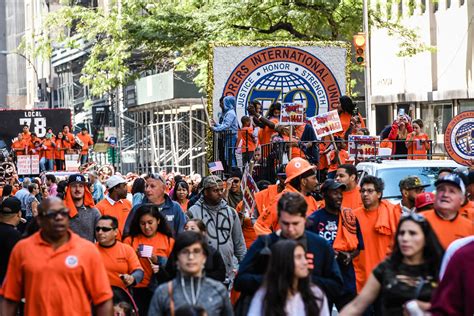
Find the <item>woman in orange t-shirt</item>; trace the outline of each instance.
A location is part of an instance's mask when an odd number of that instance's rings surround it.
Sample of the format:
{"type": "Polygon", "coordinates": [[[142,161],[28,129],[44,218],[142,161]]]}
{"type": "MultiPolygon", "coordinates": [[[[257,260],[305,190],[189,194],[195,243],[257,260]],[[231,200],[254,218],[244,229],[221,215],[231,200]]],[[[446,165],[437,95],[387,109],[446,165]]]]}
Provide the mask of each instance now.
{"type": "Polygon", "coordinates": [[[187,208],[189,201],[189,186],[186,181],[182,180],[183,181],[178,181],[174,187],[172,196],[172,200],[176,201],[181,207],[181,208],[183,212],[187,212],[187,208]]]}
{"type": "Polygon", "coordinates": [[[42,156],[40,161],[40,165],[42,169],[42,171],[50,171],[54,170],[54,161],[55,151],[56,145],[54,141],[54,134],[53,134],[51,129],[48,129],[44,139],[43,140],[41,144],[42,150],[42,156]]]}
{"type": "Polygon", "coordinates": [[[62,131],[60,131],[57,136],[55,142],[56,147],[55,154],[55,158],[56,170],[65,170],[65,154],[67,150],[71,148],[71,144],[70,143],[65,137],[62,131]]]}
{"type": "MultiPolygon", "coordinates": [[[[264,126],[264,127],[259,130],[258,137],[259,144],[262,146],[263,145],[270,144],[272,135],[276,133],[275,129],[267,125],[264,126]]],[[[281,105],[279,103],[275,103],[270,106],[266,116],[268,120],[275,124],[278,124],[280,116],[281,109],[281,105]]],[[[264,150],[264,156],[266,156],[264,150]]]]}
{"type": "Polygon", "coordinates": [[[406,142],[406,146],[408,150],[408,159],[416,160],[427,159],[426,153],[430,148],[429,138],[427,134],[423,132],[423,127],[424,125],[422,120],[416,118],[412,123],[413,132],[407,135],[406,142]]]}
{"type": "Polygon", "coordinates": [[[144,276],[142,281],[136,285],[133,291],[133,296],[141,315],[147,315],[148,308],[154,291],[160,282],[167,277],[163,275],[165,265],[174,245],[174,240],[166,219],[159,210],[158,206],[146,203],[140,206],[137,210],[131,222],[129,235],[125,238],[124,243],[131,245],[137,252],[141,265],[144,270],[144,276]]]}

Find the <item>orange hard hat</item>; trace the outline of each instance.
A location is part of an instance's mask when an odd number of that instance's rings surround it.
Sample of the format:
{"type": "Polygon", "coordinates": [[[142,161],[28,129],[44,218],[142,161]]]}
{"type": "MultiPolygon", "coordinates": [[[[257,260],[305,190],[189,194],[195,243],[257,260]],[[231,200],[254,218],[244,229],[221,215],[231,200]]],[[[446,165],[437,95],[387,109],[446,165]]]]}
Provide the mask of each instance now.
{"type": "Polygon", "coordinates": [[[301,175],[309,170],[317,168],[313,165],[312,165],[306,160],[302,158],[298,157],[296,157],[291,160],[287,165],[285,170],[286,172],[286,178],[285,183],[288,183],[293,179],[301,175]]]}

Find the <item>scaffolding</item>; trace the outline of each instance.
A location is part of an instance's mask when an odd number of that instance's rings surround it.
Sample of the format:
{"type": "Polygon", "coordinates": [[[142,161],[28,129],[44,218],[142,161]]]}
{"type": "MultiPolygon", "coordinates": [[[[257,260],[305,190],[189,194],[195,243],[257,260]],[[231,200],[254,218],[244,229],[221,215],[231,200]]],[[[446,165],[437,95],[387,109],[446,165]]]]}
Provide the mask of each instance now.
{"type": "Polygon", "coordinates": [[[134,150],[135,156],[134,171],[139,173],[156,172],[163,170],[170,172],[179,172],[183,174],[190,174],[195,173],[204,174],[206,169],[206,140],[207,126],[202,99],[175,99],[152,103],[129,108],[125,112],[125,133],[134,137],[133,144],[123,148],[122,152],[134,150]]]}

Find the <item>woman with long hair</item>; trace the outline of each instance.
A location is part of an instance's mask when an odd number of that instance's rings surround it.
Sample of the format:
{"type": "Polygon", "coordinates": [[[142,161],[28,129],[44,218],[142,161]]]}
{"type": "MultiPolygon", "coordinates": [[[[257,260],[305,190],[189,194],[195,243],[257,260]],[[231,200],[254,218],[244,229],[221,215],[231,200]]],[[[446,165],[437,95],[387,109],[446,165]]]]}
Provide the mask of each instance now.
{"type": "Polygon", "coordinates": [[[67,150],[71,148],[71,143],[67,140],[62,131],[59,131],[55,140],[55,146],[56,144],[54,159],[55,157],[55,162],[57,172],[58,171],[65,170],[65,155],[67,150]]]}
{"type": "Polygon", "coordinates": [[[136,251],[139,257],[140,263],[144,270],[144,276],[142,281],[136,285],[133,291],[133,297],[139,309],[140,314],[147,315],[148,306],[154,291],[163,276],[163,271],[167,260],[173,248],[174,242],[170,228],[168,226],[166,218],[160,212],[158,206],[151,204],[142,204],[137,210],[132,220],[129,233],[124,239],[124,243],[131,245],[136,251]]]}
{"type": "Polygon", "coordinates": [[[310,273],[309,267],[304,246],[299,242],[292,240],[280,240],[271,247],[271,255],[263,285],[256,293],[252,300],[248,314],[250,316],[284,316],[289,315],[314,316],[318,315],[325,316],[329,316],[328,304],[325,295],[320,288],[315,285],[311,284],[310,273]]]}
{"type": "Polygon", "coordinates": [[[209,254],[206,240],[201,234],[194,232],[189,231],[180,233],[177,237],[172,257],[169,259],[176,262],[178,273],[174,279],[159,286],[155,292],[150,305],[149,315],[175,315],[175,312],[186,305],[197,306],[203,307],[209,316],[229,316],[233,315],[232,308],[227,290],[221,283],[206,277],[204,274],[204,267],[206,259],[209,254]]]}
{"type": "Polygon", "coordinates": [[[395,159],[406,159],[407,157],[408,150],[405,142],[407,138],[408,134],[413,132],[413,129],[410,120],[408,116],[403,114],[398,117],[393,123],[388,137],[389,140],[393,141],[392,155],[396,155],[395,159]]]}
{"type": "Polygon", "coordinates": [[[406,139],[406,146],[408,150],[408,159],[416,160],[427,159],[427,153],[430,148],[429,138],[427,134],[423,132],[424,123],[421,119],[417,119],[412,122],[413,132],[409,134],[406,139]]]}
{"type": "Polygon", "coordinates": [[[176,201],[181,207],[181,208],[185,213],[187,211],[189,200],[189,187],[186,181],[182,180],[176,183],[174,187],[172,196],[172,200],[176,201]]]}
{"type": "Polygon", "coordinates": [[[141,204],[145,196],[145,192],[146,182],[142,177],[139,177],[134,180],[131,191],[132,195],[132,205],[133,207],[137,205],[141,204]]]}
{"type": "Polygon", "coordinates": [[[415,310],[422,313],[430,308],[430,300],[434,290],[439,282],[438,275],[443,254],[443,249],[430,225],[423,215],[414,213],[402,217],[398,225],[393,252],[389,257],[375,268],[361,292],[357,297],[342,310],[341,315],[361,315],[379,297],[382,307],[381,315],[405,315],[405,312],[415,310]]]}

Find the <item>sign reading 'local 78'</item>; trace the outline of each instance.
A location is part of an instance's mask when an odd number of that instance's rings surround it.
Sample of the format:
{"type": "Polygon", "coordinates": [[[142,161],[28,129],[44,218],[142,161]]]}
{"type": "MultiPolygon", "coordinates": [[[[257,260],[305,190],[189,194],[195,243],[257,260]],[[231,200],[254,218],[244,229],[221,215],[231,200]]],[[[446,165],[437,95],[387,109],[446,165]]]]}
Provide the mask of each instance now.
{"type": "Polygon", "coordinates": [[[340,43],[336,46],[317,46],[319,43],[311,43],[312,46],[271,46],[265,47],[247,46],[234,46],[215,44],[212,53],[212,65],[213,73],[210,77],[213,100],[212,102],[214,119],[220,111],[219,100],[222,96],[234,96],[236,100],[236,109],[239,117],[246,114],[246,107],[253,99],[262,102],[265,111],[273,102],[288,103],[299,103],[305,106],[307,118],[332,110],[339,105],[339,97],[346,93],[346,68],[348,49],[345,45],[340,43]]]}

